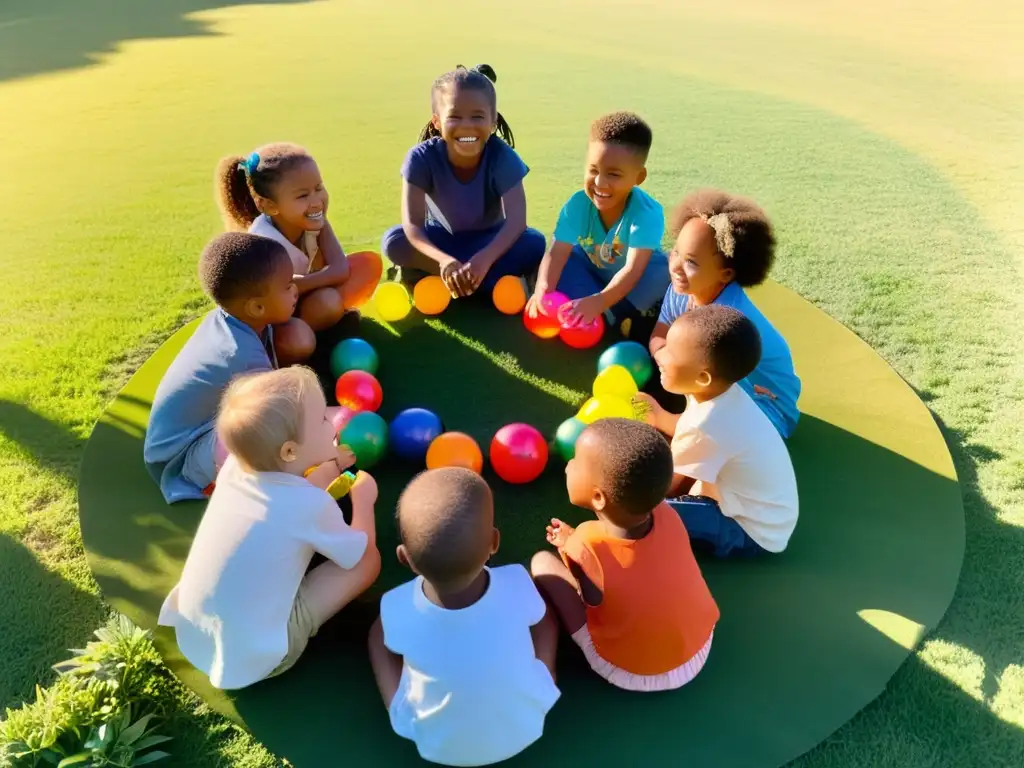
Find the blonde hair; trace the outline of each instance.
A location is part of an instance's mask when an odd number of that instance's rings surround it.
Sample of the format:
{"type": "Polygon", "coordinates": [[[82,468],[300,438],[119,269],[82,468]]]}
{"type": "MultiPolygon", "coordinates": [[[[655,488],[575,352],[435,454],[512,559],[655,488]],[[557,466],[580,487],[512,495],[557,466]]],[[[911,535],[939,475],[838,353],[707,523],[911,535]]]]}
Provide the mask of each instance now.
{"type": "Polygon", "coordinates": [[[255,471],[282,471],[281,447],[288,441],[300,442],[303,437],[304,406],[306,399],[315,393],[322,398],[323,394],[318,378],[309,367],[296,366],[273,371],[244,375],[231,382],[222,399],[216,429],[226,449],[248,468],[255,471]]]}
{"type": "Polygon", "coordinates": [[[291,143],[279,142],[262,146],[247,156],[231,155],[220,159],[215,174],[215,194],[227,231],[245,231],[260,214],[255,197],[274,199],[276,188],[282,177],[294,167],[312,159],[305,148],[291,143]]]}

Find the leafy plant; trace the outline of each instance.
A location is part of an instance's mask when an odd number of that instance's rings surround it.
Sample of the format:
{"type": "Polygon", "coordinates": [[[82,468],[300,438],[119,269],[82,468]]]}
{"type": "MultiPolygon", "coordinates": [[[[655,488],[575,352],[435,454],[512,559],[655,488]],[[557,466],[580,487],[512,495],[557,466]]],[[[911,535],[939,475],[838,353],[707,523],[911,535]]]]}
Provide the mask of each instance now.
{"type": "Polygon", "coordinates": [[[168,753],[158,750],[150,751],[154,746],[168,741],[170,737],[156,734],[148,727],[153,715],[148,714],[132,723],[130,707],[126,707],[110,721],[93,730],[84,744],[84,749],[63,759],[57,764],[58,768],[77,766],[84,768],[130,768],[149,764],[168,757],[168,753]]]}

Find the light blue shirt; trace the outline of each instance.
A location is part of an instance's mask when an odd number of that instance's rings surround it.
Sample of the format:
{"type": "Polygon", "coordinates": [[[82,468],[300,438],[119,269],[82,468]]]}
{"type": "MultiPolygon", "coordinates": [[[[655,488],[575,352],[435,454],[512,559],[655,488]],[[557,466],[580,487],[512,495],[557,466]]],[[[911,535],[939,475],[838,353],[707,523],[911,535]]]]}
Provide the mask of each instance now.
{"type": "Polygon", "coordinates": [[[274,369],[271,329],[267,326],[263,339],[249,326],[218,307],[208,313],[173,361],[159,384],[154,398],[144,444],[144,460],[151,475],[158,483],[168,504],[187,499],[204,499],[203,490],[183,476],[186,454],[190,446],[213,429],[221,398],[231,380],[239,374],[274,369]]]}
{"type": "Polygon", "coordinates": [[[583,190],[576,192],[563,207],[560,212],[553,239],[579,247],[587,256],[593,265],[610,276],[621,270],[625,266],[627,253],[630,248],[659,251],[665,227],[664,213],[661,204],[638,187],[633,189],[620,219],[608,229],[604,227],[597,209],[583,190]]]}
{"type": "MultiPolygon", "coordinates": [[[[762,347],[761,360],[753,372],[739,384],[762,410],[783,437],[789,438],[799,419],[797,403],[801,390],[801,383],[795,372],[791,352],[784,338],[749,298],[741,286],[733,281],[723,289],[713,303],[734,308],[750,319],[756,327],[760,335],[762,347]],[[768,390],[769,394],[755,392],[754,386],[768,390]]],[[[686,311],[689,298],[688,294],[679,294],[670,286],[665,294],[658,322],[669,325],[686,311]]]]}

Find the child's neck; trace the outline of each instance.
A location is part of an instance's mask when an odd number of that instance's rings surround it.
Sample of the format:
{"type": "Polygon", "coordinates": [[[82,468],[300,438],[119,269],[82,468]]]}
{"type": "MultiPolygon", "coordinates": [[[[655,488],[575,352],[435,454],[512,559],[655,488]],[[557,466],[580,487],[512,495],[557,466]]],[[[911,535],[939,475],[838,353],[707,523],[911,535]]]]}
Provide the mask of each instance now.
{"type": "Polygon", "coordinates": [[[620,204],[611,209],[603,210],[599,210],[599,217],[605,230],[608,231],[620,220],[631,197],[632,190],[620,204]]]}
{"type": "Polygon", "coordinates": [[[448,610],[458,610],[469,607],[479,601],[486,592],[489,585],[489,572],[485,569],[466,586],[450,590],[437,587],[429,581],[425,579],[423,583],[424,594],[430,602],[448,610]]]}
{"type": "Polygon", "coordinates": [[[607,519],[602,520],[606,530],[609,534],[615,538],[630,540],[638,540],[644,538],[653,529],[653,515],[649,514],[643,521],[632,526],[626,527],[622,527],[614,524],[607,519]]]}
{"type": "Polygon", "coordinates": [[[301,239],[306,231],[300,227],[293,227],[281,221],[277,218],[271,217],[270,219],[274,227],[290,242],[294,245],[299,246],[301,239]]]}
{"type": "Polygon", "coordinates": [[[702,388],[698,391],[691,394],[695,402],[700,403],[709,401],[723,394],[733,386],[731,383],[714,381],[709,386],[702,388]]]}
{"type": "Polygon", "coordinates": [[[714,302],[729,283],[720,285],[702,295],[694,293],[689,293],[689,303],[691,307],[708,306],[714,302]]]}

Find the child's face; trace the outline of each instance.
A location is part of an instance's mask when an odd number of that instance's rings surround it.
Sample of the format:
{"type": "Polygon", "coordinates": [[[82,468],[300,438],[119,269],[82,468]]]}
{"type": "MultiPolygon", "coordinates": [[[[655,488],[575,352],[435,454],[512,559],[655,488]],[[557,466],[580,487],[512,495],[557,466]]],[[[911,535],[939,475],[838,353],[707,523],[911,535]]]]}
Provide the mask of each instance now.
{"type": "Polygon", "coordinates": [[[495,129],[495,114],[486,93],[480,90],[463,88],[454,88],[445,93],[438,93],[437,98],[437,113],[433,115],[433,124],[440,133],[450,150],[460,157],[468,159],[477,158],[482,154],[487,141],[495,129]]]}
{"type": "Polygon", "coordinates": [[[662,387],[668,392],[685,395],[699,392],[712,384],[712,377],[701,345],[696,337],[696,332],[690,323],[676,321],[670,328],[666,337],[666,344],[654,354],[654,358],[659,370],[662,387]]]}
{"type": "Polygon", "coordinates": [[[599,211],[608,210],[618,210],[624,207],[630,193],[635,186],[642,183],[646,177],[644,162],[634,149],[618,144],[599,141],[591,141],[588,146],[585,169],[584,189],[588,197],[599,211]]]}
{"type": "Polygon", "coordinates": [[[285,323],[292,317],[297,303],[298,291],[294,282],[293,269],[290,259],[283,253],[278,267],[267,283],[264,295],[247,301],[246,308],[252,319],[271,325],[285,323]]]}
{"type": "Polygon", "coordinates": [[[280,179],[274,190],[274,199],[263,201],[263,210],[278,223],[297,230],[319,232],[323,227],[326,219],[329,197],[317,165],[313,160],[309,159],[291,168],[280,179]]]}
{"type": "Polygon", "coordinates": [[[672,286],[677,294],[689,294],[704,298],[713,298],[734,278],[734,270],[726,267],[725,261],[717,249],[713,230],[702,218],[692,218],[684,225],[669,256],[669,267],[672,286]]]}
{"type": "Polygon", "coordinates": [[[302,437],[300,441],[287,443],[282,450],[289,467],[295,469],[297,474],[303,473],[308,469],[337,458],[334,427],[328,416],[326,401],[322,392],[317,389],[307,395],[303,404],[303,422],[302,437]]]}
{"type": "Polygon", "coordinates": [[[585,429],[576,442],[574,458],[566,464],[566,485],[570,503],[579,507],[597,512],[604,507],[604,495],[599,486],[598,468],[601,447],[596,437],[585,429]]]}

